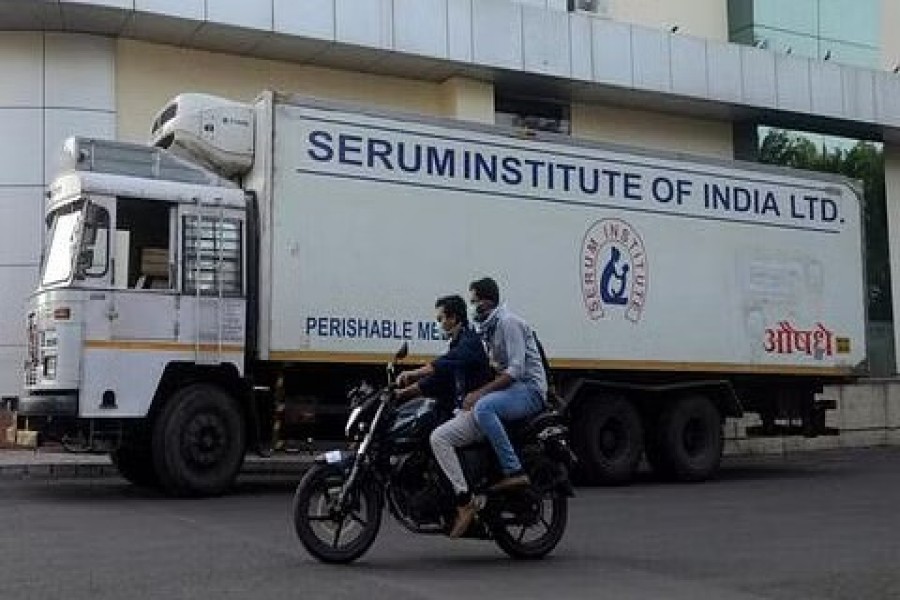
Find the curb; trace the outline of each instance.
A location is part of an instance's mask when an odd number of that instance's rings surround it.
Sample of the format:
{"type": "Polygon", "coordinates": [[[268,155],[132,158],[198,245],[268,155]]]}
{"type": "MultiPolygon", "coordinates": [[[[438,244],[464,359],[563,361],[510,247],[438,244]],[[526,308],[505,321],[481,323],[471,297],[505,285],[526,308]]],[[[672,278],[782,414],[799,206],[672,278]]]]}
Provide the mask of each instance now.
{"type": "MultiPolygon", "coordinates": [[[[52,458],[44,462],[43,457],[52,455],[41,455],[41,460],[33,462],[23,461],[0,464],[0,480],[22,479],[100,479],[120,477],[116,468],[106,456],[90,455],[80,455],[62,454],[65,459],[54,462],[52,458]]],[[[303,473],[312,462],[312,455],[287,455],[269,459],[248,455],[241,471],[241,475],[298,475],[303,473]]]]}

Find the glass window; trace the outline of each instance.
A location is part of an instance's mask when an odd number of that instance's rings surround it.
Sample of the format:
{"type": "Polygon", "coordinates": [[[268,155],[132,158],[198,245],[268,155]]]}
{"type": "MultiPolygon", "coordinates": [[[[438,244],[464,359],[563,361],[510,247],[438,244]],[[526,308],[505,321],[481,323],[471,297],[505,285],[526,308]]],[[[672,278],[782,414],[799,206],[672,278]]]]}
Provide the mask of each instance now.
{"type": "Polygon", "coordinates": [[[74,251],[77,240],[77,230],[82,216],[80,205],[71,205],[54,214],[50,228],[48,248],[42,281],[45,286],[68,280],[71,275],[74,258],[74,251]]]}
{"type": "Polygon", "coordinates": [[[134,289],[172,289],[175,283],[170,280],[170,215],[174,205],[158,200],[123,197],[118,199],[117,212],[117,235],[119,242],[119,255],[117,255],[117,271],[121,267],[122,274],[117,276],[117,285],[134,289]]]}
{"type": "Polygon", "coordinates": [[[814,36],[818,35],[819,0],[754,0],[752,17],[755,25],[760,26],[765,26],[782,31],[814,36]]]}
{"type": "Polygon", "coordinates": [[[76,274],[78,279],[103,277],[107,274],[109,263],[110,233],[110,221],[109,212],[103,207],[96,204],[88,203],[85,210],[84,227],[76,274]]]}
{"type": "Polygon", "coordinates": [[[503,126],[566,134],[571,134],[570,109],[569,105],[550,100],[523,97],[503,94],[498,94],[495,98],[495,123],[503,126]]]}
{"type": "Polygon", "coordinates": [[[215,217],[185,216],[183,220],[183,285],[185,293],[194,294],[199,290],[201,294],[208,295],[239,296],[242,292],[242,237],[241,222],[236,219],[222,219],[215,217]]]}
{"type": "MultiPolygon", "coordinates": [[[[866,46],[876,51],[880,44],[881,20],[881,0],[819,0],[820,21],[818,35],[826,40],[832,40],[866,46]]],[[[787,3],[782,0],[781,4],[793,4],[793,0],[787,3]]]]}
{"type": "MultiPolygon", "coordinates": [[[[786,32],[766,27],[755,27],[751,44],[760,44],[770,50],[782,53],[789,53],[807,58],[818,58],[818,43],[815,37],[786,32]]],[[[744,42],[736,39],[732,41],[744,42]]]]}
{"type": "Polygon", "coordinates": [[[739,31],[752,27],[753,23],[753,0],[728,0],[728,10],[729,28],[732,34],[739,31]]]}

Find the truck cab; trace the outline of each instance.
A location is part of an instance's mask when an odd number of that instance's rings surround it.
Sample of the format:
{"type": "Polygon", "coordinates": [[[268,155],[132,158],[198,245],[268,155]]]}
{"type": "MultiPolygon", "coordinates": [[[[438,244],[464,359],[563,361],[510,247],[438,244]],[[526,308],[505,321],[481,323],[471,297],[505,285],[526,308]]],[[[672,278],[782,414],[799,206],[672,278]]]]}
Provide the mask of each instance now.
{"type": "Polygon", "coordinates": [[[27,335],[24,394],[19,403],[19,415],[30,426],[84,449],[114,451],[134,435],[130,430],[148,417],[166,382],[181,364],[227,371],[236,382],[244,369],[244,344],[247,285],[247,195],[238,185],[206,168],[187,162],[160,148],[83,138],[70,138],[64,146],[65,168],[49,189],[46,216],[48,234],[39,286],[30,298],[26,321],[27,335]]]}

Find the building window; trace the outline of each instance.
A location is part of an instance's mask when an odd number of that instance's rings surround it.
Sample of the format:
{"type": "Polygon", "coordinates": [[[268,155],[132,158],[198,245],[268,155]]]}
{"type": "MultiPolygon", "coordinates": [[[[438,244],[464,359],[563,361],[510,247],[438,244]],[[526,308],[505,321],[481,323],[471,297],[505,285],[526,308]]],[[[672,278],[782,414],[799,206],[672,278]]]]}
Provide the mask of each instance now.
{"type": "Polygon", "coordinates": [[[498,93],[495,98],[495,121],[498,125],[515,128],[521,128],[538,131],[545,131],[567,135],[571,133],[570,110],[570,104],[558,101],[498,93]]]}
{"type": "Polygon", "coordinates": [[[778,0],[728,0],[729,33],[731,42],[753,45],[773,51],[868,68],[877,68],[880,56],[880,36],[881,0],[805,0],[801,2],[778,0]]]}

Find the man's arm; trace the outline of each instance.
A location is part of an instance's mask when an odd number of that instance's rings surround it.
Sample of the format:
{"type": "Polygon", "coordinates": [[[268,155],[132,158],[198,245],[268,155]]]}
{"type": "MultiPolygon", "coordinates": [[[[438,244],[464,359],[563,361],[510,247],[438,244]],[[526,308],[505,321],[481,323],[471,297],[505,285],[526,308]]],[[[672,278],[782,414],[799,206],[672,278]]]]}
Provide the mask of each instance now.
{"type": "Polygon", "coordinates": [[[396,382],[398,386],[402,388],[408,386],[412,383],[434,374],[435,370],[434,366],[430,363],[418,368],[402,372],[398,377],[396,382]]]}
{"type": "Polygon", "coordinates": [[[524,379],[525,375],[526,354],[527,348],[526,340],[527,330],[523,323],[510,320],[503,322],[503,332],[508,363],[504,372],[508,374],[513,381],[518,381],[524,379]]]}
{"type": "Polygon", "coordinates": [[[471,410],[480,398],[490,393],[504,389],[512,384],[515,380],[505,371],[500,373],[492,380],[480,388],[467,394],[462,405],[463,410],[471,410]]]}
{"type": "Polygon", "coordinates": [[[507,388],[516,381],[524,377],[524,370],[526,349],[524,328],[518,323],[513,321],[501,322],[497,334],[503,336],[508,362],[507,367],[492,380],[485,385],[467,395],[463,404],[464,409],[471,410],[480,398],[487,394],[507,388]]]}
{"type": "Polygon", "coordinates": [[[421,396],[423,395],[420,387],[418,383],[413,384],[395,391],[395,397],[401,403],[421,396]]]}

